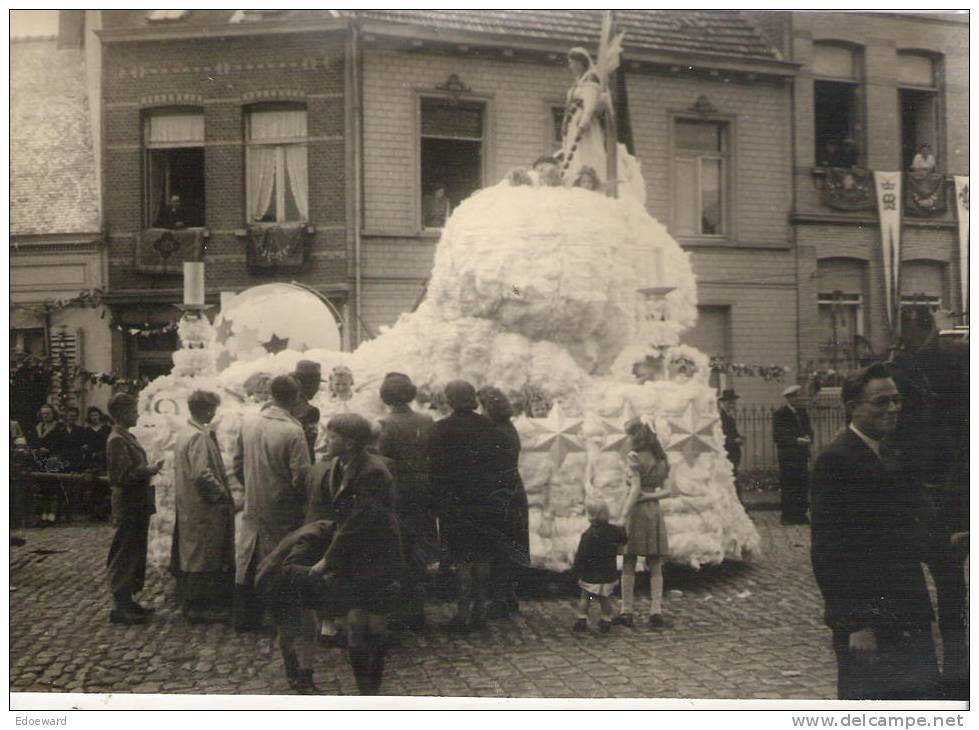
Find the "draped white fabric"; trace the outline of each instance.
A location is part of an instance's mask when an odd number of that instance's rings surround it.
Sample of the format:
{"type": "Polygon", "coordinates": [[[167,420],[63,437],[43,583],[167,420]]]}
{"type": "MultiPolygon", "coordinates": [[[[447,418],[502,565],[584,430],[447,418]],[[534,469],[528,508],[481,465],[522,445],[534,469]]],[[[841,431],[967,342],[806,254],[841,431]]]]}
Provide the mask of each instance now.
{"type": "Polygon", "coordinates": [[[248,191],[249,195],[248,208],[250,220],[260,220],[269,208],[275,180],[277,148],[273,146],[256,146],[249,149],[248,160],[248,191]]]}
{"type": "Polygon", "coordinates": [[[175,114],[153,115],[146,118],[146,142],[151,145],[156,144],[174,146],[180,145],[191,146],[201,146],[204,141],[204,118],[202,114],[196,113],[189,114],[175,114]]]}
{"type": "Polygon", "coordinates": [[[305,110],[280,110],[276,111],[251,112],[250,117],[250,141],[255,142],[267,141],[305,140],[307,133],[307,118],[305,110]]]}
{"type": "Polygon", "coordinates": [[[285,149],[285,158],[288,175],[296,206],[303,221],[309,221],[308,188],[307,155],[307,149],[305,145],[287,145],[285,149]]]}

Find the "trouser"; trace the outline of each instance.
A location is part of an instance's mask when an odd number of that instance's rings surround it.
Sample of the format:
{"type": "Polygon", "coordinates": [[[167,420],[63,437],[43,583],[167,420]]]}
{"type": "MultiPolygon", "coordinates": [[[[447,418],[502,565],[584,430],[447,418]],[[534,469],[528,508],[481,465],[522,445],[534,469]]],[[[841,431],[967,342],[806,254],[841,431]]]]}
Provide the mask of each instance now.
{"type": "Polygon", "coordinates": [[[879,628],[875,630],[878,648],[876,659],[871,663],[859,663],[852,657],[849,647],[850,631],[833,629],[833,645],[838,667],[838,700],[880,699],[904,699],[913,700],[942,699],[942,692],[930,624],[900,628],[879,628]]]}
{"type": "Polygon", "coordinates": [[[234,589],[233,608],[232,615],[234,628],[238,631],[254,631],[262,628],[264,615],[264,604],[255,586],[255,577],[258,561],[257,552],[253,552],[245,576],[245,583],[236,583],[234,589]]]}
{"type": "Polygon", "coordinates": [[[489,588],[490,570],[490,563],[486,561],[475,562],[466,560],[458,562],[457,568],[457,619],[461,621],[479,623],[485,619],[486,601],[489,588]]]}
{"type": "Polygon", "coordinates": [[[107,561],[107,576],[112,595],[132,595],[142,590],[145,579],[148,543],[149,515],[138,517],[123,517],[117,527],[109,551],[107,561]]]}
{"type": "Polygon", "coordinates": [[[501,603],[509,609],[518,604],[515,590],[514,569],[513,563],[505,557],[497,557],[490,563],[490,595],[493,601],[501,603]]]}
{"type": "Polygon", "coordinates": [[[781,503],[781,517],[784,522],[801,522],[805,521],[809,503],[809,480],[806,462],[799,462],[793,461],[788,463],[780,462],[781,503]]]}
{"type": "Polygon", "coordinates": [[[948,535],[942,535],[943,543],[927,563],[936,586],[938,609],[938,621],[942,639],[942,677],[947,699],[968,699],[969,689],[969,661],[966,625],[966,613],[967,591],[964,568],[964,559],[948,542],[948,535]]]}

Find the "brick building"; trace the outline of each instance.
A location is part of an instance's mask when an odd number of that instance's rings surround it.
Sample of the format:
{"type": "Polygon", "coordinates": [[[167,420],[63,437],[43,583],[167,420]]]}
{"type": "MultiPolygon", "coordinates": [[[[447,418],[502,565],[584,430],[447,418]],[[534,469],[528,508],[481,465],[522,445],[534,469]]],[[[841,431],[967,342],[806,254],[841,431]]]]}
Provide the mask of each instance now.
{"type": "MultiPolygon", "coordinates": [[[[137,328],[175,321],[181,292],[180,263],[202,254],[207,262],[207,299],[269,281],[295,279],[329,296],[343,316],[345,346],[352,347],[415,306],[424,290],[445,207],[556,147],[561,106],[570,81],[563,55],[572,44],[595,48],[602,15],[596,11],[143,11],[101,12],[102,180],[109,297],[115,321],[137,328]],[[176,214],[165,213],[173,194],[181,197],[176,214]]],[[[621,11],[616,17],[626,32],[625,67],[636,152],[647,182],[648,208],[691,253],[699,287],[700,321],[686,341],[736,362],[786,365],[793,381],[867,351],[883,351],[890,338],[880,294],[882,279],[875,202],[840,211],[834,181],[838,171],[903,170],[919,141],[929,139],[943,174],[967,173],[966,80],[967,22],[957,18],[877,14],[668,11],[621,11]]],[[[944,210],[904,219],[903,292],[959,310],[954,200],[944,210]]],[[[146,338],[115,334],[112,351],[116,370],[149,376],[168,368],[173,333],[146,338]]],[[[781,386],[752,377],[729,380],[749,402],[774,403],[781,386]]]]}
{"type": "MultiPolygon", "coordinates": [[[[280,14],[245,11],[141,11],[102,12],[105,224],[108,237],[109,300],[116,320],[128,328],[157,328],[180,317],[173,304],[182,300],[182,261],[205,255],[207,302],[217,304],[220,291],[237,291],[269,281],[295,280],[317,289],[344,311],[348,302],[348,148],[346,144],[345,61],[347,23],[326,12],[280,14]],[[179,197],[178,214],[165,213],[174,195],[179,197]]],[[[169,330],[147,337],[116,332],[112,355],[116,368],[129,374],[152,376],[168,370],[177,334],[169,330]]]]}
{"type": "Polygon", "coordinates": [[[896,304],[924,301],[937,310],[968,311],[963,298],[953,175],[968,176],[968,15],[821,13],[791,13],[791,24],[772,33],[784,39],[793,60],[800,64],[794,92],[793,235],[798,261],[800,366],[803,371],[850,368],[864,355],[884,355],[895,334],[887,316],[877,203],[873,195],[848,198],[833,185],[842,168],[853,173],[858,184],[874,171],[903,172],[903,206],[900,280],[896,304]],[[915,176],[908,174],[920,144],[929,144],[935,155],[935,174],[922,179],[939,205],[915,207],[910,197],[915,176]],[[842,140],[851,139],[850,159],[833,160],[834,148],[842,140]]]}

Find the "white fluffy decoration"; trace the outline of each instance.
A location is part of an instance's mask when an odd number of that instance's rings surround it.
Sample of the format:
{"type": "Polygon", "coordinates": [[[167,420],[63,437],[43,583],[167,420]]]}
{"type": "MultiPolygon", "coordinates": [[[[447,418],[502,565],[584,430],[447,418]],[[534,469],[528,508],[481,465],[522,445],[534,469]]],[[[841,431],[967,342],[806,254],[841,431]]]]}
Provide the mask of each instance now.
{"type": "MultiPolygon", "coordinates": [[[[587,526],[584,509],[586,495],[603,495],[616,515],[626,494],[623,450],[606,446],[631,412],[661,420],[695,402],[701,412],[716,415],[715,393],[708,383],[708,359],[702,352],[679,344],[680,335],[696,321],[696,286],[688,256],[659,223],[631,198],[613,199],[582,189],[517,187],[504,183],[474,194],[454,211],[439,242],[426,298],[414,312],[403,314],[393,326],[352,353],[338,352],[339,346],[294,346],[302,337],[295,332],[314,329],[297,312],[317,311],[315,322],[330,328],[334,320],[317,309],[283,309],[278,301],[244,292],[215,322],[228,318],[233,333],[223,346],[231,364],[215,377],[202,362],[198,376],[174,375],[158,379],[142,392],[139,435],[153,460],[172,448],[172,432],[184,417],[158,413],[164,400],[185,408],[187,394],[196,387],[212,388],[222,395],[218,436],[229,470],[241,414],[259,407],[245,391],[244,382],[257,373],[273,375],[291,372],[299,358],[315,360],[322,364],[324,385],[312,402],[322,411],[321,435],[331,415],[346,409],[375,419],[384,413],[377,389],[388,371],[408,373],[422,393],[436,393],[450,380],[464,377],[477,386],[492,384],[515,396],[530,389],[559,404],[567,417],[584,418],[583,450],[567,454],[558,466],[551,454],[533,449],[541,434],[533,419],[521,417],[515,421],[524,445],[520,466],[530,502],[531,556],[536,566],[557,570],[569,568],[580,535],[587,526]],[[354,374],[354,397],[346,402],[331,398],[326,380],[335,366],[345,364],[354,374]],[[631,366],[648,357],[662,367],[656,379],[638,385],[631,366]],[[290,349],[272,355],[251,342],[273,334],[290,339],[290,349]],[[646,298],[639,290],[667,285],[676,287],[665,296],[646,298]]],[[[760,549],[757,532],[738,501],[718,422],[715,427],[716,448],[689,464],[680,453],[668,452],[674,496],[662,502],[669,535],[671,560],[693,566],[749,557],[760,549]]],[[[172,523],[172,472],[166,470],[157,478],[161,494],[152,537],[152,556],[157,563],[168,556],[172,523]]]]}

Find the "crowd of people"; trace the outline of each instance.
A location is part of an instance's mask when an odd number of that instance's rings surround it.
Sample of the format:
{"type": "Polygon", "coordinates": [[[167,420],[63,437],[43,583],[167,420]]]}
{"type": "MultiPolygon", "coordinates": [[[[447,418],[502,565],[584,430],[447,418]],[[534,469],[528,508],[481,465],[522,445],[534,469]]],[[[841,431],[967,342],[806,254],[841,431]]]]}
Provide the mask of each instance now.
{"type": "MultiPolygon", "coordinates": [[[[455,573],[456,611],[444,628],[452,633],[479,630],[520,610],[515,587],[519,569],[529,566],[529,505],[518,467],[521,444],[509,399],[497,388],[452,380],[443,391],[450,414],[439,420],[411,408],[417,389],[407,375],[389,372],[379,390],[389,411],[376,428],[355,412],[335,415],[326,424],[324,460],[314,463],[320,413],[308,402],[321,383],[318,364],[302,360],[292,375],[273,378],[262,411],[243,420],[231,469],[245,491],[239,521],[222,456],[210,424],[221,404],[218,394],[197,390],[188,398],[189,422],[176,438],[174,455],[175,523],[170,564],[182,613],[189,623],[231,622],[237,632],[264,632],[271,618],[289,685],[299,693],[317,692],[312,676],[313,656],[318,643],[344,647],[361,694],[378,693],[392,630],[417,630],[426,626],[426,587],[435,571],[455,573]]],[[[662,563],[669,549],[659,501],[669,496],[667,459],[648,420],[635,419],[626,426],[633,449],[628,456],[629,493],[610,526],[609,505],[589,502],[591,526],[582,538],[573,568],[582,590],[581,616],[572,630],[587,630],[587,606],[594,597],[605,607],[599,631],[610,631],[609,599],[617,583],[616,556],[623,553],[622,606],[614,622],[633,627],[636,558],[644,556],[652,578],[648,624],[662,628],[662,563]]],[[[110,622],[129,625],[150,622],[150,611],[134,601],[145,580],[148,525],[155,508],[152,479],[163,463],[151,464],[130,431],[139,419],[134,396],[117,394],[108,407],[114,423],[106,447],[115,532],[107,563],[113,601],[110,622]]]]}
{"type": "MultiPolygon", "coordinates": [[[[44,404],[38,411],[34,428],[24,428],[15,420],[10,420],[10,463],[24,472],[40,472],[104,476],[106,472],[106,445],[111,428],[105,414],[96,405],[87,408],[83,422],[79,407],[67,406],[62,416],[54,405],[44,404]]],[[[65,490],[56,480],[38,480],[36,490],[28,479],[24,481],[35,500],[27,500],[31,514],[22,516],[26,524],[35,521],[41,526],[49,526],[66,520],[74,514],[85,513],[89,518],[102,521],[109,517],[109,490],[95,479],[80,489],[65,490]]]]}

